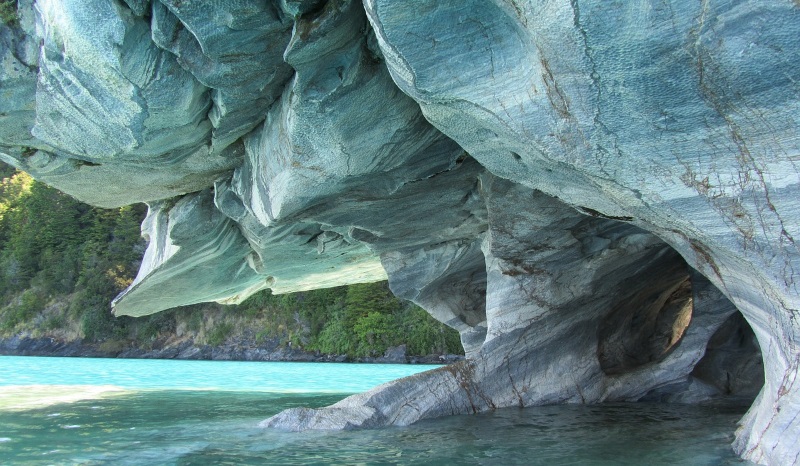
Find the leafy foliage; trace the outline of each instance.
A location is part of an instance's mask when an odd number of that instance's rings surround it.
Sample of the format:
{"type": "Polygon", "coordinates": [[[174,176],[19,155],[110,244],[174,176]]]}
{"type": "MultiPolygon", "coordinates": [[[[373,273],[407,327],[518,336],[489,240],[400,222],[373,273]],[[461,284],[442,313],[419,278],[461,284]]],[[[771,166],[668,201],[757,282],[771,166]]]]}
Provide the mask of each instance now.
{"type": "Polygon", "coordinates": [[[17,4],[16,0],[0,0],[0,22],[6,25],[10,26],[16,24],[19,20],[17,10],[17,4]]]}
{"type": "Polygon", "coordinates": [[[362,284],[284,295],[274,295],[268,290],[256,294],[240,305],[223,309],[216,305],[196,305],[136,319],[112,316],[109,311],[110,300],[133,281],[145,248],[138,228],[146,212],[143,205],[111,209],[93,208],[0,163],[0,276],[0,333],[11,334],[23,328],[53,331],[74,325],[87,340],[117,343],[132,339],[144,344],[175,332],[180,322],[187,331],[205,334],[206,342],[213,346],[223,344],[231,337],[252,330],[260,340],[277,339],[283,343],[313,351],[354,356],[380,356],[391,346],[406,344],[409,354],[456,353],[462,352],[457,332],[434,320],[422,309],[393,297],[385,282],[362,284]],[[44,312],[48,304],[59,300],[67,302],[63,311],[44,312]],[[215,312],[228,315],[223,319],[212,318],[207,329],[204,315],[215,312]]]}
{"type": "Polygon", "coordinates": [[[115,319],[109,313],[109,301],[131,282],[138,267],[144,248],[139,231],[139,225],[145,212],[144,206],[133,206],[108,210],[93,208],[32,179],[24,172],[17,172],[0,181],[0,303],[5,303],[0,320],[3,330],[10,330],[20,323],[30,320],[38,314],[47,302],[56,296],[70,295],[69,316],[79,322],[86,338],[97,340],[123,335],[129,319],[115,319]]]}
{"type": "Polygon", "coordinates": [[[258,293],[239,306],[239,311],[252,313],[254,307],[261,307],[262,311],[270,316],[269,325],[273,333],[282,331],[287,341],[299,342],[307,349],[329,354],[344,354],[354,357],[370,357],[381,356],[389,347],[406,344],[408,354],[418,355],[447,353],[464,354],[458,333],[435,320],[422,309],[410,303],[401,301],[392,295],[386,282],[376,282],[277,296],[270,294],[269,290],[258,293]]]}
{"type": "Polygon", "coordinates": [[[212,346],[218,346],[224,343],[233,330],[233,325],[227,322],[223,322],[215,326],[214,326],[207,337],[207,343],[212,346]]]}

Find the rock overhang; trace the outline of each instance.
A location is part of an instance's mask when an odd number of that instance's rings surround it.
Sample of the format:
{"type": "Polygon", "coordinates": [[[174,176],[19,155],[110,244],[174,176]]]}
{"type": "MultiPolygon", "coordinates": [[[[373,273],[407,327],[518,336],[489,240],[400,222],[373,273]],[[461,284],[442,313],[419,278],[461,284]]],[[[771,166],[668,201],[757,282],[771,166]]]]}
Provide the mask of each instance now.
{"type": "MultiPolygon", "coordinates": [[[[737,449],[752,460],[778,463],[794,454],[781,432],[798,432],[793,374],[797,371],[800,299],[796,284],[800,139],[798,76],[800,10],[789,0],[734,5],[724,2],[623,5],[613,9],[599,1],[525,2],[422,1],[413,7],[389,0],[199,4],[167,0],[68,2],[20,0],[18,24],[0,30],[3,100],[0,104],[0,158],[83,200],[105,207],[148,201],[151,209],[142,231],[151,239],[140,274],[114,304],[119,314],[142,315],[183,304],[206,301],[235,302],[266,286],[282,292],[389,278],[393,290],[460,331],[471,362],[451,374],[472,398],[452,406],[495,406],[576,400],[635,399],[654,387],[686,380],[716,328],[734,305],[751,325],[765,354],[766,383],[737,440],[737,449]],[[552,352],[529,359],[548,331],[558,333],[557,315],[568,321],[564,304],[590,288],[596,296],[577,301],[586,315],[626,315],[613,295],[645,296],[638,301],[669,301],[686,280],[664,279],[664,290],[645,291],[655,272],[636,274],[670,253],[691,267],[692,322],[677,339],[694,350],[654,349],[656,363],[634,370],[637,362],[615,353],[626,344],[602,344],[603,358],[589,357],[586,340],[626,341],[616,324],[585,321],[562,365],[584,376],[579,395],[557,384],[530,394],[485,385],[489,372],[513,379],[531,377],[495,360],[513,336],[525,342],[515,353],[528,371],[551,367],[552,352]],[[635,294],[610,285],[621,276],[635,294]],[[585,274],[557,267],[572,263],[585,274]]],[[[432,400],[426,415],[445,413],[432,400]]],[[[606,319],[624,326],[626,317],[606,319]]],[[[654,310],[649,322],[665,318],[654,310]]]]}

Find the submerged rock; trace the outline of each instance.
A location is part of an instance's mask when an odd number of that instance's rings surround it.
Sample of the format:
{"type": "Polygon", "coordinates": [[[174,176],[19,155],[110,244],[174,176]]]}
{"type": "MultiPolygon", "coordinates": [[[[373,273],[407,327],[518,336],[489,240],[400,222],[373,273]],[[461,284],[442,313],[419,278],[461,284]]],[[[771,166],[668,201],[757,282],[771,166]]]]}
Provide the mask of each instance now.
{"type": "Polygon", "coordinates": [[[800,262],[795,238],[800,234],[800,119],[800,8],[790,0],[743,3],[670,1],[614,5],[595,0],[540,2],[419,1],[414,7],[387,0],[346,0],[204,3],[167,1],[19,2],[20,22],[0,30],[0,158],[81,199],[102,206],[150,202],[143,232],[150,242],[139,276],[114,302],[116,314],[141,315],[200,301],[235,302],[264,287],[286,292],[388,278],[394,294],[413,301],[459,332],[468,358],[455,365],[389,384],[321,410],[295,410],[273,417],[266,425],[288,428],[348,428],[410,423],[427,417],[513,406],[643,399],[694,402],[725,395],[755,397],[734,446],[748,460],[777,464],[798,463],[800,388],[795,383],[800,357],[800,299],[794,269],[800,262]]]}

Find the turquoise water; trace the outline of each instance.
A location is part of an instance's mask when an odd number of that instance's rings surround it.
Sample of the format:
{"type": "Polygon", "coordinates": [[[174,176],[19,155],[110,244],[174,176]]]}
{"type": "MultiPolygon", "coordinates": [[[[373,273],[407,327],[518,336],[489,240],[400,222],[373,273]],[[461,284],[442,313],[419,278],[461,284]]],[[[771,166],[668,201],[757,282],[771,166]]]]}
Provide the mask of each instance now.
{"type": "Polygon", "coordinates": [[[0,356],[0,386],[21,385],[112,385],[120,388],[134,390],[150,389],[167,390],[209,390],[273,392],[282,393],[300,392],[305,393],[341,393],[350,394],[368,390],[379,384],[427,370],[439,366],[423,365],[306,363],[223,361],[184,361],[170,360],[20,357],[0,356]]]}
{"type": "Polygon", "coordinates": [[[412,426],[363,431],[289,433],[257,428],[259,421],[292,406],[323,406],[337,401],[349,393],[361,391],[388,380],[424,370],[431,366],[82,359],[0,357],[0,464],[27,465],[69,464],[94,465],[172,465],[241,464],[299,465],[356,464],[600,465],[683,464],[712,465],[742,464],[730,450],[733,429],[744,408],[641,404],[620,404],[600,406],[564,406],[500,410],[488,414],[423,421],[412,426]]]}

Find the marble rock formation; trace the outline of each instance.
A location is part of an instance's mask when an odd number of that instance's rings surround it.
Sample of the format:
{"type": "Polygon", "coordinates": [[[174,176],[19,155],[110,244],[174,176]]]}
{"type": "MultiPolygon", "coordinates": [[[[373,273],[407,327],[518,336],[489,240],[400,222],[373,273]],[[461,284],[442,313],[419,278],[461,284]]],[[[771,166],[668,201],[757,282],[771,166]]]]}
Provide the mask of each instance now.
{"type": "Polygon", "coordinates": [[[288,429],[372,427],[508,406],[648,400],[698,402],[726,394],[753,399],[733,446],[744,458],[766,464],[800,463],[800,383],[800,294],[794,267],[800,267],[800,169],[800,4],[796,0],[603,2],[599,0],[422,0],[409,4],[393,0],[287,0],[219,2],[164,0],[19,0],[17,20],[0,28],[0,158],[81,200],[106,208],[144,201],[151,207],[142,232],[150,242],[138,277],[113,303],[115,314],[136,316],[203,301],[238,302],[261,288],[284,292],[387,279],[395,295],[411,300],[460,333],[468,359],[457,364],[396,381],[319,410],[291,409],[263,424],[288,429]]]}

